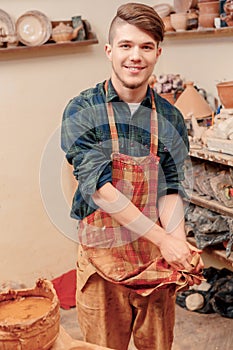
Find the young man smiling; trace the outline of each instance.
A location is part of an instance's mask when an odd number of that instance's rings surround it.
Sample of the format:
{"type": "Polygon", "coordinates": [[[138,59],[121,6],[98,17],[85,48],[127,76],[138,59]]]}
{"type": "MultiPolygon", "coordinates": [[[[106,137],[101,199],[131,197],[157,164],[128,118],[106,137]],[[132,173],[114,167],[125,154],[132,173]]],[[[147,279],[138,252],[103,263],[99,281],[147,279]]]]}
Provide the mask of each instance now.
{"type": "Polygon", "coordinates": [[[64,112],[62,124],[62,147],[66,154],[67,160],[74,166],[74,174],[78,181],[78,187],[73,200],[71,216],[79,221],[78,231],[79,247],[77,277],[77,307],[79,323],[86,341],[115,349],[127,350],[132,333],[136,347],[140,350],[152,349],[161,350],[171,349],[173,339],[175,292],[177,285],[191,285],[199,282],[198,275],[203,266],[198,250],[188,245],[185,234],[182,197],[186,195],[182,186],[184,161],[188,153],[188,139],[183,117],[177,109],[159,96],[148,86],[148,80],[161,53],[160,43],[163,39],[164,27],[162,20],[152,7],[137,3],[128,3],[119,7],[110,27],[109,34],[109,43],[105,45],[105,52],[112,65],[111,78],[81,93],[69,102],[64,112]]]}

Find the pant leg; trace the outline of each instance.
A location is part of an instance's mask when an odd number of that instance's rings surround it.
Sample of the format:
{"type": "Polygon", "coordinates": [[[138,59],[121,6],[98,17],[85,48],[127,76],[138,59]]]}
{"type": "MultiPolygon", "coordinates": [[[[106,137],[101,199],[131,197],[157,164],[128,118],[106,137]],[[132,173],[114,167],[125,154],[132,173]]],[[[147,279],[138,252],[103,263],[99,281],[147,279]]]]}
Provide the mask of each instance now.
{"type": "Polygon", "coordinates": [[[77,305],[78,319],[85,341],[99,345],[119,350],[126,350],[130,341],[132,326],[132,309],[129,303],[129,290],[122,286],[115,285],[105,280],[96,273],[90,277],[82,291],[77,290],[77,305]]]}
{"type": "Polygon", "coordinates": [[[167,288],[154,292],[146,298],[135,294],[131,294],[131,302],[134,307],[135,317],[133,328],[134,343],[138,350],[172,350],[173,334],[175,319],[175,293],[173,288],[167,288]]]}

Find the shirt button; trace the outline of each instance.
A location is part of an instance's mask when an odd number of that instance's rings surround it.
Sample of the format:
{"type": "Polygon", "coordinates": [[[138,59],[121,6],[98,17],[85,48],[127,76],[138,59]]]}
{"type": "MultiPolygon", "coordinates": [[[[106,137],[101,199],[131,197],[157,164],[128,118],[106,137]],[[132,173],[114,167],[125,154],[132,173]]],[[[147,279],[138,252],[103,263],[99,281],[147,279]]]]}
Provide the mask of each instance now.
{"type": "Polygon", "coordinates": [[[166,152],[168,152],[168,149],[165,145],[164,150],[166,152]]]}

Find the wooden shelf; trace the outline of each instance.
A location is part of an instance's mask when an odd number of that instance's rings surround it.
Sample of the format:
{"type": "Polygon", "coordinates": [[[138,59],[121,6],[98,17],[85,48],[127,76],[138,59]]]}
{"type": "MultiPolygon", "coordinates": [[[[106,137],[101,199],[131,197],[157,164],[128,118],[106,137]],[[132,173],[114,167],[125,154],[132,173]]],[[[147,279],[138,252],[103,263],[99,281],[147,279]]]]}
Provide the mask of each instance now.
{"type": "MultiPolygon", "coordinates": [[[[232,269],[233,267],[233,253],[232,251],[228,259],[226,256],[226,251],[223,249],[214,249],[213,246],[208,246],[210,247],[206,247],[202,250],[208,254],[210,254],[215,257],[224,264],[225,267],[228,268],[232,269]]],[[[188,237],[187,239],[190,243],[196,247],[196,241],[194,237],[188,237]]]]}
{"type": "Polygon", "coordinates": [[[97,44],[98,42],[97,37],[93,37],[93,38],[85,40],[79,41],[72,41],[59,43],[51,42],[38,46],[20,46],[5,48],[0,48],[0,55],[8,54],[10,53],[31,52],[42,51],[40,52],[50,51],[61,48],[62,49],[71,49],[97,44]]]}
{"type": "Polygon", "coordinates": [[[223,153],[216,152],[212,151],[210,151],[204,148],[198,149],[191,148],[189,153],[190,155],[190,156],[198,158],[225,165],[229,166],[233,166],[233,156],[223,153]]]}
{"type": "Polygon", "coordinates": [[[170,39],[185,39],[206,38],[211,38],[228,37],[233,36],[233,27],[224,27],[219,29],[213,28],[204,28],[193,30],[184,31],[178,32],[165,32],[165,38],[170,39]]]}
{"type": "MultiPolygon", "coordinates": [[[[217,201],[213,199],[210,199],[204,196],[201,196],[192,192],[190,195],[190,202],[194,204],[205,208],[216,212],[222,215],[232,217],[233,219],[233,208],[227,207],[217,201]]],[[[189,195],[188,191],[187,192],[189,195]]]]}

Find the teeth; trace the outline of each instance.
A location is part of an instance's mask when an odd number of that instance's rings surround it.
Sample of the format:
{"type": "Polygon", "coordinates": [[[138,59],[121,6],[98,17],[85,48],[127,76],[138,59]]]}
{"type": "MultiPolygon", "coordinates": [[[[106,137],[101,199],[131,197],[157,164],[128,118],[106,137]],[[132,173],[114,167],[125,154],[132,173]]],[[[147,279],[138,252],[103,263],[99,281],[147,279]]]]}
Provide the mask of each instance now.
{"type": "Polygon", "coordinates": [[[129,70],[133,71],[137,71],[141,69],[133,67],[132,67],[129,67],[129,70]]]}

